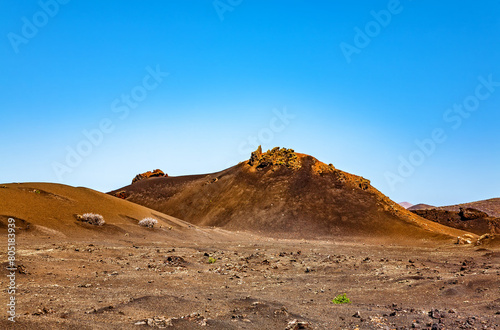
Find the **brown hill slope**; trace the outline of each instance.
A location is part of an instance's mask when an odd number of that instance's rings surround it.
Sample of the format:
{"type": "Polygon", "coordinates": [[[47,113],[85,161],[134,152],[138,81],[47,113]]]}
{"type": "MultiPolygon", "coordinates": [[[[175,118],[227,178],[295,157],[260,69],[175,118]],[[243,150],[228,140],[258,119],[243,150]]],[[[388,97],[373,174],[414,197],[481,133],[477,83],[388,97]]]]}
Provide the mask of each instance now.
{"type": "Polygon", "coordinates": [[[263,154],[259,148],[249,160],[221,172],[205,175],[153,178],[141,181],[110,193],[199,225],[216,226],[234,230],[244,230],[255,231],[276,236],[282,235],[300,237],[337,237],[365,235],[370,237],[405,238],[411,237],[426,238],[445,235],[458,236],[464,232],[426,220],[407,211],[372,187],[368,180],[336,169],[331,165],[327,165],[310,156],[296,153],[292,150],[276,148],[263,154]]]}
{"type": "Polygon", "coordinates": [[[490,199],[473,202],[460,204],[448,206],[438,207],[438,209],[452,211],[456,211],[456,212],[460,211],[460,208],[471,208],[479,210],[486,213],[492,217],[500,218],[500,198],[494,198],[490,199]]]}
{"type": "Polygon", "coordinates": [[[134,236],[165,237],[182,239],[203,236],[202,230],[190,224],[175,218],[133,203],[126,201],[86,188],[47,183],[24,183],[20,184],[5,184],[0,186],[0,232],[6,232],[9,218],[15,218],[17,235],[31,234],[37,236],[57,238],[80,238],[87,239],[107,237],[121,237],[125,238],[134,236]],[[102,226],[96,226],[77,220],[77,216],[85,213],[96,213],[102,215],[106,223],[102,226]],[[158,224],[152,229],[139,226],[137,222],[147,217],[157,218],[158,224]]]}

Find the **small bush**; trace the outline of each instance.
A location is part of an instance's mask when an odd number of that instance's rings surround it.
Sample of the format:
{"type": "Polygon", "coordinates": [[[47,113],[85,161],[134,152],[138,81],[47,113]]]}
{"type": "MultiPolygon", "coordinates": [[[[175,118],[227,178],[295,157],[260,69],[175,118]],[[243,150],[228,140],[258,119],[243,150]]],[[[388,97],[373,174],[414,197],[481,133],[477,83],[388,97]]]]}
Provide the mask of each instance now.
{"type": "Polygon", "coordinates": [[[80,221],[86,222],[93,225],[101,226],[105,224],[105,222],[103,216],[99,214],[90,213],[86,213],[81,216],[77,216],[80,221]]]}
{"type": "Polygon", "coordinates": [[[348,297],[347,299],[346,293],[339,295],[331,301],[335,304],[347,304],[351,303],[350,299],[348,297]]]}
{"type": "Polygon", "coordinates": [[[143,220],[139,221],[138,225],[149,228],[153,228],[158,222],[156,219],[152,218],[144,218],[143,220]]]}
{"type": "Polygon", "coordinates": [[[212,257],[209,257],[208,260],[209,265],[210,264],[214,264],[216,261],[216,259],[212,257]]]}

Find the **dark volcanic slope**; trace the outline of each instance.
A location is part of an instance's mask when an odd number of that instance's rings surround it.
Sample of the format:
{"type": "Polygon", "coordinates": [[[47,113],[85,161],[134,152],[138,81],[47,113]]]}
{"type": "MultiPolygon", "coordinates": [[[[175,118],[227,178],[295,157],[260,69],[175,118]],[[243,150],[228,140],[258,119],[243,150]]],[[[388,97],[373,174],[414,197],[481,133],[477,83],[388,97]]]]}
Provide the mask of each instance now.
{"type": "Polygon", "coordinates": [[[490,216],[500,218],[500,198],[495,198],[486,200],[479,201],[449,206],[438,207],[438,209],[446,210],[451,211],[458,211],[462,208],[473,208],[482,211],[486,213],[490,216]]]}
{"type": "Polygon", "coordinates": [[[435,207],[424,204],[419,204],[409,208],[410,211],[420,216],[444,225],[472,232],[476,234],[481,235],[488,233],[500,234],[500,197],[491,199],[468,203],[439,207],[435,207]],[[470,216],[476,212],[478,216],[470,216]],[[463,211],[469,214],[464,216],[463,211]]]}
{"type": "Polygon", "coordinates": [[[472,213],[477,210],[469,208],[465,212],[465,214],[461,211],[450,211],[438,209],[414,210],[412,212],[420,216],[444,225],[471,232],[480,235],[489,233],[496,234],[500,234],[500,218],[489,217],[485,214],[481,214],[477,216],[467,216],[467,213],[472,213]]]}
{"type": "Polygon", "coordinates": [[[368,180],[336,169],[331,165],[327,165],[308,155],[296,154],[291,150],[276,148],[263,154],[260,150],[253,153],[251,159],[221,172],[206,175],[154,178],[143,180],[110,193],[128,200],[199,225],[223,227],[234,230],[248,230],[277,235],[284,234],[303,237],[352,236],[361,235],[376,237],[404,238],[411,237],[425,238],[444,235],[457,236],[463,232],[424,219],[407,211],[372,187],[368,180]]]}

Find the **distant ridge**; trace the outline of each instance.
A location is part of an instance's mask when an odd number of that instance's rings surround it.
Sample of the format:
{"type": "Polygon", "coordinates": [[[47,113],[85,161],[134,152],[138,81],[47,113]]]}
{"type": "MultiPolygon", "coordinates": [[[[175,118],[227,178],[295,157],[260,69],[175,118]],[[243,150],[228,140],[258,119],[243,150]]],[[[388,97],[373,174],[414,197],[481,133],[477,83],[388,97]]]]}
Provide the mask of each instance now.
{"type": "Polygon", "coordinates": [[[460,204],[447,206],[438,207],[438,209],[446,210],[451,211],[458,211],[462,208],[473,208],[481,211],[486,213],[490,216],[500,218],[500,198],[493,198],[491,199],[484,200],[473,202],[460,204]]]}
{"type": "Polygon", "coordinates": [[[425,204],[417,204],[408,208],[408,210],[412,211],[415,210],[421,210],[432,209],[436,207],[431,205],[425,204]]]}
{"type": "Polygon", "coordinates": [[[454,211],[444,210],[437,208],[432,209],[410,211],[420,216],[444,225],[467,231],[472,232],[478,235],[491,234],[500,234],[500,218],[489,217],[486,213],[472,208],[460,209],[460,211],[454,211]]]}
{"type": "Polygon", "coordinates": [[[407,209],[413,206],[414,205],[408,202],[401,202],[399,203],[398,204],[406,209],[407,209]]]}

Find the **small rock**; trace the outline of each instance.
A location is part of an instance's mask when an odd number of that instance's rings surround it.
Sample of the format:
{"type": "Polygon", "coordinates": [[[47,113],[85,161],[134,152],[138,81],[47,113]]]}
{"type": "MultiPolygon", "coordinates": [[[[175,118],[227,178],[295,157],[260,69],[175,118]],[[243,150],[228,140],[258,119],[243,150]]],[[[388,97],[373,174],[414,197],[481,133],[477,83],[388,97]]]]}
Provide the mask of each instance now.
{"type": "Polygon", "coordinates": [[[132,181],[132,184],[136,182],[141,180],[146,179],[153,177],[167,177],[169,176],[162,171],[158,169],[157,169],[153,171],[150,171],[136,175],[132,181]]]}
{"type": "Polygon", "coordinates": [[[307,322],[301,322],[296,319],[289,322],[287,327],[286,330],[293,330],[308,329],[312,329],[309,323],[307,322]]]}
{"type": "Polygon", "coordinates": [[[87,288],[91,287],[92,285],[89,283],[84,284],[78,285],[78,287],[87,288]]]}
{"type": "Polygon", "coordinates": [[[17,266],[17,270],[19,274],[29,274],[25,266],[24,266],[20,264],[18,265],[17,266]]]}
{"type": "Polygon", "coordinates": [[[441,328],[439,324],[435,323],[433,325],[432,323],[431,330],[440,330],[441,328]]]}
{"type": "Polygon", "coordinates": [[[438,311],[440,310],[435,309],[429,312],[429,316],[434,319],[440,319],[442,317],[440,312],[438,311]]]}
{"type": "Polygon", "coordinates": [[[472,244],[472,241],[469,239],[462,237],[458,236],[460,237],[457,237],[457,241],[456,244],[461,245],[472,244]]]}

